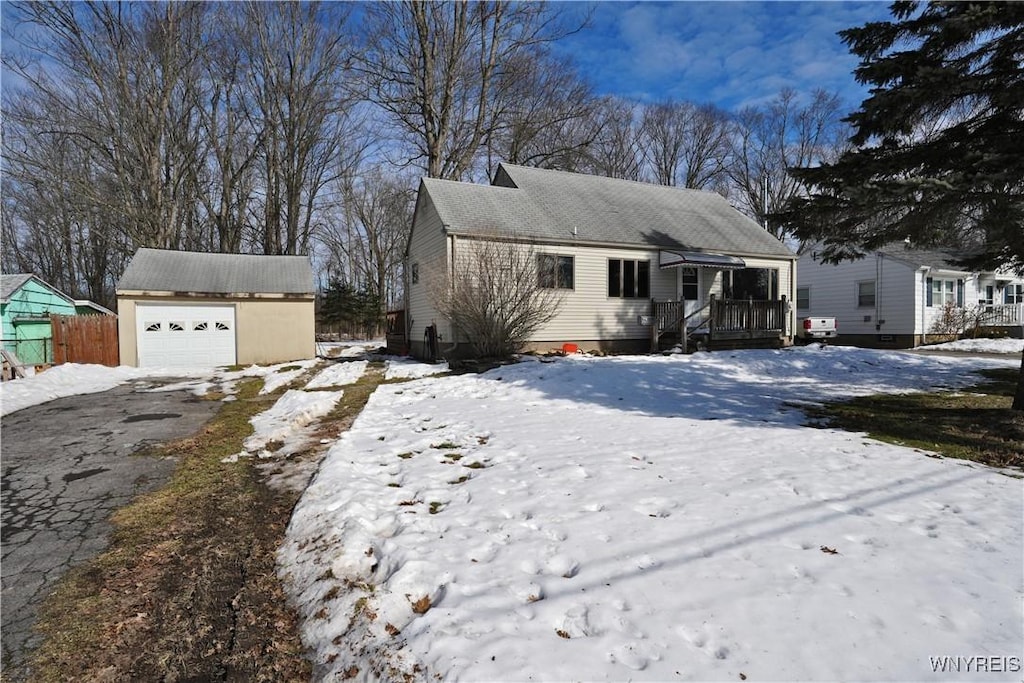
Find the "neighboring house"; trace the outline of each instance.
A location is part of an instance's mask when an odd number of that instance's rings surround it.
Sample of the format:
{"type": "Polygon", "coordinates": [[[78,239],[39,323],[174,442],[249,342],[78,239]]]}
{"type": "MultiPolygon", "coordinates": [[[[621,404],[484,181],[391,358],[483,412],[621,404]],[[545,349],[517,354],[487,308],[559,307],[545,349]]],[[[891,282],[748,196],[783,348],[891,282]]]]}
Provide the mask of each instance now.
{"type": "Polygon", "coordinates": [[[956,264],[963,254],[952,250],[914,248],[902,242],[884,247],[858,260],[833,265],[821,263],[813,247],[803,254],[798,264],[797,317],[836,316],[840,342],[857,345],[908,348],[939,339],[937,321],[947,314],[947,306],[956,311],[973,311],[982,314],[982,324],[998,327],[1013,336],[1020,336],[1024,313],[1024,278],[1000,271],[974,272],[956,264]]]}
{"type": "Polygon", "coordinates": [[[715,193],[501,163],[490,186],[426,178],[421,181],[406,255],[408,344],[414,356],[428,356],[428,327],[435,326],[442,351],[467,340],[436,311],[428,280],[444,276],[471,241],[501,238],[529,244],[537,253],[540,285],[560,289],[564,293],[557,317],[532,336],[529,346],[542,351],[568,344],[614,352],[649,351],[660,335],[675,327],[700,328],[708,326],[713,296],[721,304],[742,300],[742,307],[723,311],[733,323],[731,331],[717,325],[718,340],[776,345],[790,343],[794,323],[787,304],[795,294],[795,253],[715,193]],[[750,311],[759,311],[772,320],[754,331],[750,311]]]}
{"type": "Polygon", "coordinates": [[[306,256],[268,256],[168,251],[142,248],[136,253],[117,285],[120,357],[123,364],[144,367],[207,367],[239,364],[272,363],[311,358],[315,356],[314,281],[310,262],[306,256]]]}
{"type": "Polygon", "coordinates": [[[4,349],[15,354],[22,365],[39,365],[53,362],[52,332],[50,314],[67,315],[76,315],[75,301],[33,274],[5,274],[0,277],[0,317],[2,321],[2,341],[4,349]]]}
{"type": "Polygon", "coordinates": [[[114,312],[96,303],[89,300],[77,299],[74,302],[76,310],[78,315],[115,315],[114,312]]]}

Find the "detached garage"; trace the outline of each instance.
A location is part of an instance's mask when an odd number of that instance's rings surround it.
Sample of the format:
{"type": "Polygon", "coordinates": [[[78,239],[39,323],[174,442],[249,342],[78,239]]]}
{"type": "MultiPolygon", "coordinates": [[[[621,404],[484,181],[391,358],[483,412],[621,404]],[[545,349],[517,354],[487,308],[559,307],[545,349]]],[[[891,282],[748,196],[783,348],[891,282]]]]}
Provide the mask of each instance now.
{"type": "Polygon", "coordinates": [[[120,362],[141,367],[203,367],[276,363],[315,356],[314,285],[311,265],[305,256],[269,256],[169,251],[143,248],[136,253],[117,286],[120,362]]]}

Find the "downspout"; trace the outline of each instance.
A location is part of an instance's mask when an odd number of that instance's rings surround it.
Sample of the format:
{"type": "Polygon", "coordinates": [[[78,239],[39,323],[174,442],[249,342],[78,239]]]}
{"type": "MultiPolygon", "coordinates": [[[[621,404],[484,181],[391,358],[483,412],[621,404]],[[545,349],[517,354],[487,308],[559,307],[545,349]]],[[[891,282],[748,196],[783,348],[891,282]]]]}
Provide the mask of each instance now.
{"type": "Polygon", "coordinates": [[[884,255],[880,252],[876,252],[875,307],[875,322],[876,332],[881,333],[881,326],[884,322],[880,317],[881,300],[883,269],[883,261],[884,255]]]}
{"type": "Polygon", "coordinates": [[[921,313],[921,345],[927,345],[927,327],[926,322],[928,286],[928,275],[931,270],[931,266],[925,266],[921,268],[922,286],[921,313]]]}

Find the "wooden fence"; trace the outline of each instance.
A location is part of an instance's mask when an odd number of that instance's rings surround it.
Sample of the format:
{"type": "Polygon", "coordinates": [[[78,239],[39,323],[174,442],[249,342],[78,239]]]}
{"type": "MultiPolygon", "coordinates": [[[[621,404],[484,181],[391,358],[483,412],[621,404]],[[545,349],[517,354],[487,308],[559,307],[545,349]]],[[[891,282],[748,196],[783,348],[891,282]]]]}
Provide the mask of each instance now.
{"type": "Polygon", "coordinates": [[[69,362],[99,364],[114,367],[119,366],[119,355],[117,317],[110,315],[92,315],[70,316],[50,315],[52,332],[54,365],[69,362]]]}

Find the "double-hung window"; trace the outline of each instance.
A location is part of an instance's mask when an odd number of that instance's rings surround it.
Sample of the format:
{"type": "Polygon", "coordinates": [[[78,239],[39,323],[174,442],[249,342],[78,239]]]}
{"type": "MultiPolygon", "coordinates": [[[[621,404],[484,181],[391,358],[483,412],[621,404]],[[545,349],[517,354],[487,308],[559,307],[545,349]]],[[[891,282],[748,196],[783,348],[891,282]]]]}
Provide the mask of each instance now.
{"type": "Polygon", "coordinates": [[[1004,303],[1009,304],[1017,304],[1024,303],[1024,284],[1008,284],[1004,290],[1004,303]]]}
{"type": "Polygon", "coordinates": [[[798,287],[796,290],[796,304],[798,310],[808,310],[810,307],[810,294],[809,287],[798,287]]]}
{"type": "Polygon", "coordinates": [[[950,279],[928,278],[927,299],[926,303],[927,307],[933,307],[958,306],[962,305],[964,293],[963,292],[963,281],[950,279]]]}
{"type": "Polygon", "coordinates": [[[650,298],[650,260],[608,259],[608,296],[615,298],[650,298]]]}
{"type": "Polygon", "coordinates": [[[552,289],[574,289],[574,257],[551,254],[537,254],[538,287],[552,289]]]}
{"type": "Polygon", "coordinates": [[[874,307],[876,303],[876,295],[875,280],[857,282],[857,304],[858,308],[867,308],[874,307]]]}

